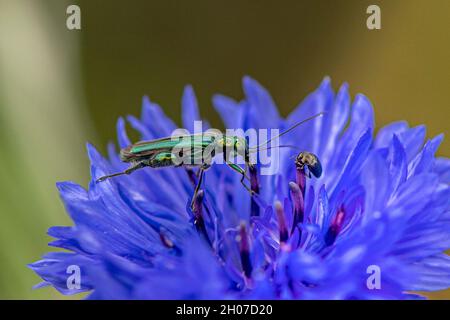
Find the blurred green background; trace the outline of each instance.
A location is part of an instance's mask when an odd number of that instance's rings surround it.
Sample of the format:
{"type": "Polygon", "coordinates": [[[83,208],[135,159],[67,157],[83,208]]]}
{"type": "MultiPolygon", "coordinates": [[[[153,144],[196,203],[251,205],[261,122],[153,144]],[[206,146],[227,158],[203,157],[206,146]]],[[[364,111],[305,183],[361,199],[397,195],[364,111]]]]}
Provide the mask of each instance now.
{"type": "MultiPolygon", "coordinates": [[[[59,294],[49,288],[34,291],[30,288],[40,280],[25,266],[48,251],[46,231],[49,226],[70,224],[58,197],[55,181],[73,180],[86,186],[90,167],[85,154],[85,142],[90,140],[104,152],[107,141],[115,139],[115,124],[118,117],[127,114],[139,115],[142,96],[146,94],[163,106],[167,114],[179,122],[181,93],[185,83],[193,84],[200,102],[202,115],[220,129],[222,125],[211,105],[211,95],[220,92],[241,99],[241,77],[249,74],[268,87],[284,116],[327,75],[331,76],[335,89],[344,81],[349,82],[352,95],[361,92],[367,95],[375,106],[377,127],[403,118],[412,125],[427,124],[429,136],[448,132],[450,79],[450,0],[406,0],[372,1],[355,0],[285,1],[130,1],[0,0],[0,298],[31,299],[60,298],[59,294]],[[366,9],[371,3],[381,6],[382,30],[369,31],[366,26],[366,9]],[[66,27],[66,8],[71,3],[81,7],[82,30],[69,31],[66,27]]],[[[439,154],[449,156],[450,139],[441,146],[439,154]]],[[[432,295],[436,298],[450,298],[450,291],[432,295]]]]}

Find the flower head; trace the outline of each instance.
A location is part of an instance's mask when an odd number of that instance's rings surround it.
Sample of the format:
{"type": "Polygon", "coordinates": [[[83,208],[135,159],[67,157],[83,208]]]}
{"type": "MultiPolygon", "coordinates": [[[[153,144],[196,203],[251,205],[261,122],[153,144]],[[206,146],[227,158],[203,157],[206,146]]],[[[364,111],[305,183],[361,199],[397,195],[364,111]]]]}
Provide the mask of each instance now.
{"type": "MultiPolygon", "coordinates": [[[[450,258],[443,252],[450,247],[450,216],[449,205],[450,159],[434,157],[443,136],[438,136],[425,142],[425,126],[410,128],[406,122],[396,122],[381,128],[374,137],[374,111],[368,99],[359,94],[351,104],[347,85],[343,85],[335,95],[328,78],[285,119],[281,117],[269,93],[253,79],[246,77],[243,81],[245,99],[239,102],[218,94],[213,101],[227,128],[278,128],[283,130],[323,110],[326,116],[308,122],[282,137],[281,142],[317,156],[321,164],[321,172],[315,172],[296,157],[299,152],[288,148],[279,150],[279,171],[273,175],[259,175],[259,166],[250,169],[250,187],[260,195],[252,198],[240,183],[240,176],[225,165],[214,165],[208,170],[192,210],[190,204],[197,178],[193,170],[184,167],[156,169],[146,168],[99,183],[94,182],[101,176],[126,169],[113,145],[109,146],[109,156],[107,160],[88,144],[92,179],[87,190],[72,182],[57,183],[67,211],[74,223],[73,227],[51,227],[48,234],[57,239],[49,244],[69,251],[50,253],[29,266],[45,281],[40,285],[51,285],[64,294],[91,291],[90,299],[216,299],[228,298],[259,299],[398,299],[418,297],[410,291],[433,291],[450,287],[450,258]],[[67,267],[77,265],[81,271],[80,288],[67,288],[67,267]],[[378,273],[379,283],[370,283],[371,273],[378,273]]],[[[171,135],[176,126],[156,104],[144,97],[141,119],[129,116],[128,123],[141,134],[142,141],[171,135]]],[[[192,132],[194,120],[200,119],[196,98],[191,87],[187,87],[182,98],[183,126],[192,132]]],[[[117,126],[119,148],[132,144],[125,133],[125,120],[119,119],[117,126]]]]}

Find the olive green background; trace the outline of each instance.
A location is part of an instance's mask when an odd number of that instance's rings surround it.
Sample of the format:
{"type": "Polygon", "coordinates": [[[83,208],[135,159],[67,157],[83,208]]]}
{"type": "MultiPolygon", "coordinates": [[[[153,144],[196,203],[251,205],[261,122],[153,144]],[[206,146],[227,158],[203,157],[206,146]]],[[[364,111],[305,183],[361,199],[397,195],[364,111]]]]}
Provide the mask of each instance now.
{"type": "MultiPolygon", "coordinates": [[[[328,1],[190,1],[0,0],[0,298],[17,299],[61,298],[53,289],[30,289],[40,280],[25,266],[48,251],[46,229],[52,225],[70,225],[54,185],[56,181],[73,180],[86,186],[90,168],[85,153],[85,141],[91,141],[104,153],[107,142],[115,139],[115,124],[118,117],[129,114],[139,115],[142,96],[146,94],[179,123],[181,94],[184,84],[193,84],[200,102],[202,115],[216,127],[223,127],[211,105],[211,96],[218,92],[242,99],[241,78],[250,74],[270,90],[283,115],[287,115],[307,93],[315,89],[325,75],[331,76],[335,89],[344,81],[349,82],[352,95],[361,92],[367,95],[375,106],[377,127],[402,118],[412,125],[427,124],[429,136],[448,132],[450,69],[450,0],[328,1]],[[66,9],[70,3],[81,6],[82,31],[69,31],[66,27],[66,9]],[[382,30],[369,31],[366,26],[366,7],[377,3],[381,8],[382,30]]],[[[440,147],[439,155],[449,156],[449,139],[440,147]]],[[[450,293],[443,292],[432,297],[449,298],[450,293]]]]}

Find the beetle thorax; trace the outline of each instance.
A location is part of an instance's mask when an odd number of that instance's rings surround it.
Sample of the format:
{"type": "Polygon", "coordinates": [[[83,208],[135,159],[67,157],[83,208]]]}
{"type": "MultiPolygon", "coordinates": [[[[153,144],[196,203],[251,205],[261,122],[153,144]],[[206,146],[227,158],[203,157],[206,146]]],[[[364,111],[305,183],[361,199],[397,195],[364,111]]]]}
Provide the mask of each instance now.
{"type": "Polygon", "coordinates": [[[240,137],[234,136],[223,136],[217,140],[217,145],[219,150],[223,153],[225,157],[234,157],[238,155],[245,157],[247,148],[247,144],[245,139],[240,137]]]}

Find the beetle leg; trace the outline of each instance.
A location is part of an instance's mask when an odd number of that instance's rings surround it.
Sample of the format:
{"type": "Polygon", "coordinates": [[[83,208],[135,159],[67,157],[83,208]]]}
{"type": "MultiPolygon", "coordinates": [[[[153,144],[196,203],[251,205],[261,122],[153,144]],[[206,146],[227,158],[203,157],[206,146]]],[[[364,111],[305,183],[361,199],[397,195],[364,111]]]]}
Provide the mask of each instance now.
{"type": "Polygon", "coordinates": [[[198,179],[203,169],[204,172],[205,169],[201,167],[201,168],[198,169],[195,173],[196,178],[198,179]]]}
{"type": "Polygon", "coordinates": [[[252,189],[251,191],[251,188],[246,185],[244,181],[246,177],[246,176],[247,175],[243,174],[240,181],[241,183],[244,187],[250,194],[252,197],[255,193],[256,194],[252,189]]]}
{"type": "Polygon", "coordinates": [[[195,200],[200,189],[202,182],[204,174],[205,169],[206,168],[200,167],[198,174],[198,181],[196,186],[194,192],[191,202],[191,208],[193,212],[194,210],[195,200]]]}
{"type": "Polygon", "coordinates": [[[239,166],[235,164],[229,163],[227,160],[226,164],[233,170],[240,174],[241,174],[241,179],[240,181],[241,183],[248,192],[253,196],[255,193],[251,188],[246,185],[244,181],[245,179],[250,180],[246,174],[245,170],[243,169],[239,166]]]}
{"type": "Polygon", "coordinates": [[[142,162],[137,162],[137,163],[128,168],[122,172],[112,174],[104,176],[101,177],[96,180],[96,182],[102,182],[108,179],[113,177],[122,175],[126,175],[130,174],[136,170],[137,170],[146,166],[147,165],[142,162]]]}

